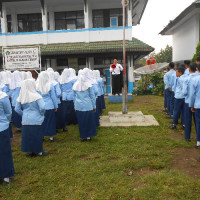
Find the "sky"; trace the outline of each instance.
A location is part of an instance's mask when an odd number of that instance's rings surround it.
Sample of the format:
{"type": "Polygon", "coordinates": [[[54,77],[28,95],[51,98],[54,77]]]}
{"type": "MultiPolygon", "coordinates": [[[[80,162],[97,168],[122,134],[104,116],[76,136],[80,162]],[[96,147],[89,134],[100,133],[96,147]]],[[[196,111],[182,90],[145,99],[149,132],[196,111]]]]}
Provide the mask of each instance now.
{"type": "Polygon", "coordinates": [[[149,0],[145,11],[141,21],[139,25],[133,27],[133,37],[137,38],[155,48],[157,54],[160,50],[165,48],[167,44],[172,45],[172,37],[170,36],[162,36],[158,34],[168,25],[168,24],[170,20],[174,20],[182,11],[194,2],[194,0],[149,0]]]}

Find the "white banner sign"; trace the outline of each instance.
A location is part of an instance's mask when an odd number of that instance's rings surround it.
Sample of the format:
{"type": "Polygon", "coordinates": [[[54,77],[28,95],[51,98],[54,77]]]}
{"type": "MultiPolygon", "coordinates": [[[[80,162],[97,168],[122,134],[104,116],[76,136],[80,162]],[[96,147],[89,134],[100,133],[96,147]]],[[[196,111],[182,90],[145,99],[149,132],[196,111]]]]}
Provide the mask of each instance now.
{"type": "Polygon", "coordinates": [[[25,69],[40,69],[40,52],[39,47],[31,47],[29,48],[3,48],[3,56],[4,68],[8,70],[25,69]]]}

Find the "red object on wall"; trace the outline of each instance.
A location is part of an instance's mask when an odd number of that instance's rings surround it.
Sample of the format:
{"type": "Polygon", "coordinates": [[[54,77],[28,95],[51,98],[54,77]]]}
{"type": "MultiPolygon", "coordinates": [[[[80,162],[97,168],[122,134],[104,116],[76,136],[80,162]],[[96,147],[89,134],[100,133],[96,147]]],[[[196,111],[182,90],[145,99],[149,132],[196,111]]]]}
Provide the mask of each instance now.
{"type": "Polygon", "coordinates": [[[150,57],[150,59],[146,61],[146,65],[149,65],[156,64],[156,59],[155,59],[152,57],[150,57]]]}

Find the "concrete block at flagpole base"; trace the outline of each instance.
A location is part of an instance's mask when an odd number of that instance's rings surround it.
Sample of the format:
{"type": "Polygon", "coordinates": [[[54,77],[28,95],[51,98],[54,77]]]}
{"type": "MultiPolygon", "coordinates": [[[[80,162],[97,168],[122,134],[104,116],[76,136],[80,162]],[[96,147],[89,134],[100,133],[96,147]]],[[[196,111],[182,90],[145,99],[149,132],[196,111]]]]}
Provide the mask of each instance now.
{"type": "MultiPolygon", "coordinates": [[[[109,103],[121,103],[122,101],[122,95],[109,95],[108,98],[109,103]]],[[[128,101],[132,101],[133,99],[133,95],[132,94],[128,94],[127,97],[128,101]]]]}
{"type": "Polygon", "coordinates": [[[100,120],[100,123],[101,127],[124,127],[141,126],[159,126],[159,124],[154,117],[155,116],[149,115],[142,115],[144,114],[140,111],[138,112],[130,112],[127,114],[122,114],[122,112],[110,112],[109,111],[108,116],[102,116],[100,120]]]}

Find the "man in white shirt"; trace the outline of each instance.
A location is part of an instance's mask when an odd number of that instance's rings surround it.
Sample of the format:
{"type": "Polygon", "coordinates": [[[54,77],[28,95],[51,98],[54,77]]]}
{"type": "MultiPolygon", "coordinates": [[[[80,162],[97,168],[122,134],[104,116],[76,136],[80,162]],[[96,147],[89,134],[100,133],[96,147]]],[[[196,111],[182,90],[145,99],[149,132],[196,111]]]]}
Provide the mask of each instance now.
{"type": "Polygon", "coordinates": [[[121,78],[121,74],[120,76],[121,71],[123,71],[123,67],[118,63],[118,59],[116,58],[115,57],[114,62],[110,67],[110,71],[112,74],[112,93],[113,95],[118,94],[118,96],[121,92],[122,88],[121,78]]]}

